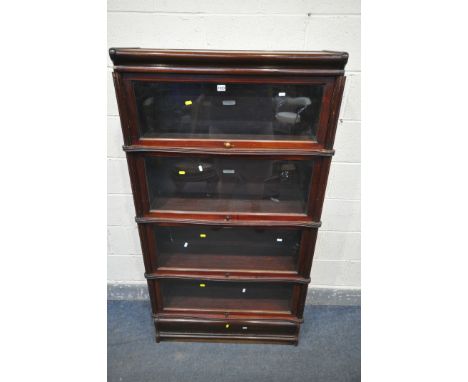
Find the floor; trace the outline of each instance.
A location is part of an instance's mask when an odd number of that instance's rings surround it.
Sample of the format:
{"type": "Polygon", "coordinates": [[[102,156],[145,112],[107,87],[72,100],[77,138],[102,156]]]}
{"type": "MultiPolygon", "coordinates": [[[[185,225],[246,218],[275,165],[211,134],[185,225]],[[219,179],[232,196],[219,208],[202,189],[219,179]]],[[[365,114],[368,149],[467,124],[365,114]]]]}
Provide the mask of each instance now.
{"type": "Polygon", "coordinates": [[[360,306],[325,306],[307,305],[304,314],[305,318],[298,346],[276,345],[163,342],[156,344],[148,301],[108,301],[108,381],[155,382],[242,382],[247,381],[264,382],[294,382],[298,381],[331,382],[349,382],[360,381],[360,306]]]}

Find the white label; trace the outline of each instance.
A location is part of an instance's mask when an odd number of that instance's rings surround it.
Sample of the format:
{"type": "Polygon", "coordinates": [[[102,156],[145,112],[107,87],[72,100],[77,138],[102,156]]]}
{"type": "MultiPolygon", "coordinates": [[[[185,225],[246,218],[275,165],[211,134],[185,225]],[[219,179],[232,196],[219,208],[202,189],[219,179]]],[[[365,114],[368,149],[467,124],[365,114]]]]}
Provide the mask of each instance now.
{"type": "Polygon", "coordinates": [[[286,93],[284,92],[280,92],[279,91],[278,96],[282,97],[286,96],[286,93]]]}
{"type": "Polygon", "coordinates": [[[235,172],[235,170],[231,169],[224,169],[221,171],[225,174],[234,174],[235,172]]]}
{"type": "Polygon", "coordinates": [[[188,247],[188,242],[185,242],[184,244],[184,248],[188,247]]]}
{"type": "Polygon", "coordinates": [[[234,100],[223,100],[222,102],[223,106],[232,106],[236,105],[236,101],[234,100]]]}
{"type": "Polygon", "coordinates": [[[221,92],[222,91],[226,91],[226,85],[222,84],[218,84],[217,87],[217,91],[221,92]]]}
{"type": "Polygon", "coordinates": [[[276,241],[279,242],[283,242],[283,239],[281,238],[277,238],[276,241]]]}
{"type": "Polygon", "coordinates": [[[246,288],[243,288],[242,291],[242,293],[245,293],[246,292],[246,288]]]}
{"type": "Polygon", "coordinates": [[[243,326],[242,328],[243,330],[247,330],[249,328],[247,326],[243,326]]]}
{"type": "Polygon", "coordinates": [[[203,169],[202,165],[199,165],[198,168],[201,173],[203,170],[203,169]]]}

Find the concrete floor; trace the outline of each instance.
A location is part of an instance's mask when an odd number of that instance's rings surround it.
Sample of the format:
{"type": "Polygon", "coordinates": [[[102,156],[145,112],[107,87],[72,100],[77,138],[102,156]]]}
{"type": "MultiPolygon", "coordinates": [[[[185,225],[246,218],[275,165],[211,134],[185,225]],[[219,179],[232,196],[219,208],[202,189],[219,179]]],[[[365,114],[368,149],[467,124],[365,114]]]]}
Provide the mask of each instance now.
{"type": "Polygon", "coordinates": [[[299,346],[275,345],[164,342],[156,344],[154,340],[154,328],[151,321],[149,301],[108,301],[108,381],[155,382],[242,382],[247,381],[264,382],[294,382],[298,381],[331,382],[351,382],[360,381],[360,306],[327,306],[307,305],[304,315],[305,321],[301,330],[299,346]]]}

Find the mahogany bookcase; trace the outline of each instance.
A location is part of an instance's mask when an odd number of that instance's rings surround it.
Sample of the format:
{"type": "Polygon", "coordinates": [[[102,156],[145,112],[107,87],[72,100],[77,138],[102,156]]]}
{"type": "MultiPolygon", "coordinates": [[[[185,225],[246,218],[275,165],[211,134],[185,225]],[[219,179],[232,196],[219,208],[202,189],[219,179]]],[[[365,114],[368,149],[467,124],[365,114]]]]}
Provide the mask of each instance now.
{"type": "Polygon", "coordinates": [[[165,340],[272,343],[297,345],[322,209],[345,80],[344,69],[349,55],[343,52],[205,51],[110,48],[110,56],[114,65],[113,75],[140,237],[157,341],[165,340]]]}

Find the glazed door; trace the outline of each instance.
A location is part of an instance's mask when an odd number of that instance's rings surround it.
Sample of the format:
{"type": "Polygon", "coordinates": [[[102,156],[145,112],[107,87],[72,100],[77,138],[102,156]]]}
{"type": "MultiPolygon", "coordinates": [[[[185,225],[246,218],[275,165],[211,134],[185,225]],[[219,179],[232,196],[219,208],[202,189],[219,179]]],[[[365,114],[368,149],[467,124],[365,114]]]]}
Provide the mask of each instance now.
{"type": "Polygon", "coordinates": [[[309,148],[323,146],[324,137],[330,115],[330,104],[335,78],[281,78],[257,78],[234,76],[133,75],[124,75],[128,101],[131,107],[130,120],[132,144],[164,146],[223,147],[225,143],[229,143],[229,148],[309,148]]]}
{"type": "Polygon", "coordinates": [[[277,158],[273,159],[262,158],[173,156],[169,157],[157,156],[146,156],[144,160],[145,176],[144,182],[147,189],[148,206],[150,211],[183,211],[195,213],[215,212],[220,213],[300,214],[307,215],[308,201],[316,164],[315,159],[293,160],[277,158]]]}
{"type": "Polygon", "coordinates": [[[277,274],[298,274],[301,251],[306,250],[303,245],[308,246],[302,241],[307,241],[308,237],[302,229],[294,228],[238,227],[225,226],[217,227],[202,225],[148,224],[147,228],[152,251],[152,262],[155,271],[202,272],[206,271],[235,272],[269,272],[277,274]]]}
{"type": "Polygon", "coordinates": [[[210,312],[237,312],[292,314],[293,308],[293,290],[296,286],[291,283],[269,282],[233,282],[202,280],[184,280],[163,279],[158,280],[162,301],[162,311],[179,312],[192,310],[210,312]]]}
{"type": "Polygon", "coordinates": [[[189,138],[267,140],[315,140],[319,120],[324,89],[323,85],[270,84],[257,84],[198,82],[189,83],[136,81],[134,87],[138,116],[138,129],[140,138],[174,138],[185,139],[189,138]]]}

